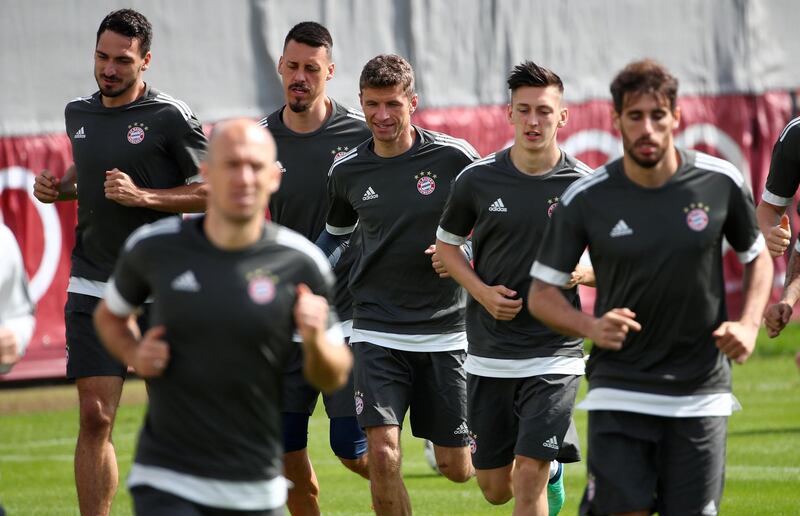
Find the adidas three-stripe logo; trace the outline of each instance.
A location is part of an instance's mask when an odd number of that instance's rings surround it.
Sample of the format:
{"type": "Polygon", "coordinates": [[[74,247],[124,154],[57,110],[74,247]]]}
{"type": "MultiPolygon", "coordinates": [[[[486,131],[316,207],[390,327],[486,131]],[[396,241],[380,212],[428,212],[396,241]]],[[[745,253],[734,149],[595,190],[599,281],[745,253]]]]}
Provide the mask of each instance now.
{"type": "Polygon", "coordinates": [[[542,443],[542,446],[553,449],[559,449],[559,447],[558,442],[556,436],[553,436],[548,439],[542,443]]]}
{"type": "Polygon", "coordinates": [[[86,136],[83,125],[74,135],[74,139],[84,139],[87,137],[86,136]]]}
{"type": "Polygon", "coordinates": [[[365,201],[378,198],[380,196],[373,190],[372,186],[368,187],[363,196],[361,199],[365,201]]]}
{"type": "Polygon", "coordinates": [[[468,427],[466,423],[462,421],[460,425],[453,431],[454,435],[465,435],[469,433],[468,427]]]}
{"type": "Polygon", "coordinates": [[[489,211],[498,212],[506,212],[508,211],[503,202],[501,198],[499,198],[491,204],[489,208],[489,211]]]}

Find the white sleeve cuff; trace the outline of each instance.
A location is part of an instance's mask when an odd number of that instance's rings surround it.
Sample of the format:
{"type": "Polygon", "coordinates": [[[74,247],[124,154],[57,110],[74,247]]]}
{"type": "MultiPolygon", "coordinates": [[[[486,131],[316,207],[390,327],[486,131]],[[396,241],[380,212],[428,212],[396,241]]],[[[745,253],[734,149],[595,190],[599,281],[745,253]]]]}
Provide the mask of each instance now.
{"type": "Polygon", "coordinates": [[[106,284],[106,288],[104,294],[104,299],[109,310],[115,315],[122,318],[127,317],[136,311],[136,307],[124,299],[116,287],[113,278],[106,284]]]}
{"type": "Polygon", "coordinates": [[[536,261],[535,261],[531,269],[530,275],[534,278],[543,281],[543,282],[557,286],[564,286],[571,278],[571,273],[562,272],[536,261]]]}
{"type": "Polygon", "coordinates": [[[351,226],[345,227],[338,227],[332,226],[326,223],[326,231],[332,235],[337,236],[347,235],[352,233],[356,229],[357,223],[351,226]]]}
{"type": "Polygon", "coordinates": [[[453,245],[458,246],[464,245],[467,241],[466,237],[463,237],[446,231],[441,226],[437,228],[436,237],[443,242],[453,245]]]}
{"type": "Polygon", "coordinates": [[[766,189],[762,192],[762,200],[766,202],[775,206],[787,206],[791,205],[792,201],[792,197],[782,197],[772,193],[766,189]]]}
{"type": "Polygon", "coordinates": [[[743,264],[747,264],[753,261],[758,255],[765,246],[765,240],[762,234],[759,232],[757,237],[755,241],[749,249],[743,252],[737,252],[738,260],[743,264]]]}

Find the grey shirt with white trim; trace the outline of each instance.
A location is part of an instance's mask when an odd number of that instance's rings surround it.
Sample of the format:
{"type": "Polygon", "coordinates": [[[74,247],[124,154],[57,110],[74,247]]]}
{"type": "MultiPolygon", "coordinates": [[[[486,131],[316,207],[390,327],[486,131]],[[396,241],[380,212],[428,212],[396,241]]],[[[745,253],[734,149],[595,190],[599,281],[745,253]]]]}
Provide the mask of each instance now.
{"type": "Polygon", "coordinates": [[[594,347],[586,367],[590,389],[602,388],[672,396],[690,396],[731,392],[730,360],[716,348],[712,333],[727,317],[721,253],[723,236],[733,246],[743,263],[750,263],[765,245],[756,221],[752,196],[741,173],[729,162],[698,152],[680,150],[680,169],[660,188],[644,188],[632,182],[625,174],[621,158],[573,184],[564,194],[547,230],[531,273],[534,278],[555,285],[562,285],[567,279],[587,245],[595,272],[597,288],[595,315],[599,316],[614,308],[627,307],[635,312],[643,331],[630,333],[619,352],[594,347]]]}

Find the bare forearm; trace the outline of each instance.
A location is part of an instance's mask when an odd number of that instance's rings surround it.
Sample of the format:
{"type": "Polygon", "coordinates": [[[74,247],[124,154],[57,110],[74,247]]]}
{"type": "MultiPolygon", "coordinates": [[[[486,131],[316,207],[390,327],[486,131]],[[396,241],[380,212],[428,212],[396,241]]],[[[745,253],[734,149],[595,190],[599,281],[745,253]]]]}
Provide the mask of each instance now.
{"type": "Polygon", "coordinates": [[[352,366],[352,353],[347,345],[331,345],[325,333],[320,333],[310,342],[303,342],[304,360],[304,374],[310,383],[325,393],[333,392],[347,383],[348,376],[352,366]]]}
{"type": "Polygon", "coordinates": [[[77,173],[75,165],[73,164],[67,168],[58,185],[58,189],[59,193],[57,201],[69,201],[77,199],[77,173]]]}
{"type": "Polygon", "coordinates": [[[141,189],[143,193],[141,202],[143,207],[170,213],[199,213],[205,211],[206,206],[207,186],[203,183],[193,183],[189,184],[167,189],[141,189]]]}
{"type": "Polygon", "coordinates": [[[756,208],[756,214],[759,227],[761,232],[765,237],[769,235],[771,229],[779,223],[781,216],[785,211],[785,207],[777,206],[761,201],[756,208]]]}
{"type": "Polygon", "coordinates": [[[800,257],[794,248],[791,252],[787,271],[783,294],[781,300],[791,306],[793,306],[800,298],[800,257]]]}
{"type": "Polygon", "coordinates": [[[486,285],[476,273],[469,263],[460,246],[452,245],[437,239],[436,244],[437,254],[445,266],[448,272],[460,285],[466,289],[473,298],[480,299],[481,294],[486,285]]]}
{"type": "Polygon", "coordinates": [[[744,305],[740,322],[760,325],[771,290],[773,275],[773,263],[768,251],[765,247],[754,260],[744,267],[743,283],[744,305]]]}
{"type": "Polygon", "coordinates": [[[532,315],[555,331],[564,335],[579,337],[585,337],[589,335],[591,326],[594,321],[593,317],[574,308],[565,298],[561,289],[538,280],[533,280],[529,294],[528,307],[532,315]]]}

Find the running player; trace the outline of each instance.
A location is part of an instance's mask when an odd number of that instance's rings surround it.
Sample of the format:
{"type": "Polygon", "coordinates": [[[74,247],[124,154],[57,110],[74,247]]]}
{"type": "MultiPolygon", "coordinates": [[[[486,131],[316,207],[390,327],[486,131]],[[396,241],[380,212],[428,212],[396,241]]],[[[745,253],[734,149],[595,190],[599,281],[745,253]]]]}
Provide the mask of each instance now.
{"type": "MultiPolygon", "coordinates": [[[[293,27],[286,36],[278,68],[283,83],[285,105],[262,120],[261,125],[269,128],[276,141],[278,155],[283,169],[281,188],[270,198],[269,207],[272,220],[298,232],[313,242],[324,228],[328,208],[327,175],[332,161],[369,137],[370,133],[360,112],[346,107],[326,95],[326,84],[334,75],[335,66],[331,59],[333,42],[328,29],[315,22],[301,22],[293,27]]],[[[283,403],[284,472],[293,485],[289,492],[288,507],[292,515],[319,515],[319,485],[307,452],[309,418],[315,407],[320,392],[308,383],[303,375],[301,347],[297,347],[284,379],[285,391],[283,403]]],[[[330,422],[329,441],[334,452],[346,467],[368,479],[366,437],[356,421],[352,380],[343,389],[323,399],[330,422]]],[[[337,281],[335,300],[337,312],[342,320],[345,337],[350,338],[352,302],[347,283],[347,278],[354,253],[346,252],[335,266],[337,281]]]]}
{"type": "MultiPolygon", "coordinates": [[[[514,68],[507,81],[512,94],[507,116],[515,131],[514,145],[469,165],[456,179],[437,232],[436,250],[448,273],[471,294],[467,310],[468,355],[466,359],[468,423],[474,442],[472,460],[483,495],[493,504],[503,504],[515,497],[514,514],[536,515],[557,514],[563,504],[563,477],[559,462],[580,461],[577,437],[571,417],[577,391],[584,368],[582,339],[557,334],[523,311],[531,281],[529,272],[546,226],[565,188],[576,180],[589,174],[592,170],[558,148],[557,132],[567,124],[568,110],[562,103],[563,83],[557,74],[528,60],[514,68]],[[460,248],[472,233],[474,271],[460,248]]],[[[574,280],[565,294],[571,306],[581,308],[574,280]]],[[[580,282],[591,280],[589,272],[580,282]]]]}
{"type": "Polygon", "coordinates": [[[673,134],[681,118],[676,102],[678,82],[665,68],[649,59],[631,63],[612,81],[613,121],[622,136],[624,155],[566,190],[546,232],[532,269],[533,283],[528,305],[535,316],[562,334],[590,338],[594,344],[587,367],[589,393],[579,406],[588,410],[588,482],[582,505],[582,513],[648,515],[717,514],[723,490],[727,418],[738,405],[731,392],[731,359],[743,364],[752,352],[772,281],[772,264],[757,223],[752,196],[740,172],[730,163],[703,153],[675,148],[673,134]],[[596,317],[580,312],[569,303],[560,289],[588,245],[597,283],[596,317]],[[739,321],[727,321],[721,254],[722,237],[726,237],[744,264],[744,307],[739,321]]]}
{"type": "Polygon", "coordinates": [[[140,226],[177,213],[203,211],[205,204],[204,186],[197,182],[186,184],[194,176],[207,144],[201,125],[185,104],[145,83],[143,74],[151,64],[152,26],[143,15],[129,8],[111,12],[103,21],[97,32],[94,73],[100,91],[70,102],[65,109],[66,129],[71,141],[74,163],[61,179],[44,170],[35,180],[34,194],[42,203],[78,199],[78,221],[65,314],[67,349],[67,378],[75,378],[79,398],[80,424],[75,456],[75,477],[81,513],[94,516],[108,514],[118,482],[117,464],[111,435],[126,368],[107,353],[96,337],[91,317],[123,243],[132,231],[140,226]]]}
{"type": "Polygon", "coordinates": [[[417,105],[413,71],[407,60],[395,55],[379,55],[364,65],[359,82],[361,104],[372,137],[332,164],[328,187],[332,199],[325,232],[317,243],[328,253],[359,224],[361,236],[350,284],[354,304],[352,343],[356,362],[354,374],[356,410],[360,424],[366,428],[373,504],[377,514],[410,514],[411,506],[401,474],[400,427],[410,406],[413,435],[433,441],[440,471],[452,481],[467,481],[473,474],[467,444],[465,374],[462,367],[467,343],[463,324],[465,293],[451,278],[438,278],[425,252],[431,243],[454,176],[478,156],[468,143],[411,125],[410,118],[417,105]]]}
{"type": "Polygon", "coordinates": [[[286,498],[286,481],[281,475],[281,436],[280,413],[283,371],[295,346],[303,346],[305,374],[317,388],[330,392],[346,382],[352,360],[334,315],[323,296],[330,296],[334,279],[327,260],[312,243],[292,231],[265,221],[263,215],[269,195],[277,189],[280,181],[274,142],[266,131],[250,120],[234,120],[217,125],[201,172],[208,186],[208,214],[185,221],[170,219],[141,228],[129,238],[94,318],[100,335],[110,352],[148,379],[149,404],[128,481],[137,515],[229,514],[281,515],[286,498]],[[140,338],[130,329],[128,318],[151,295],[154,300],[151,312],[153,327],[140,338]],[[302,344],[291,342],[294,329],[302,336],[302,344]]]}

